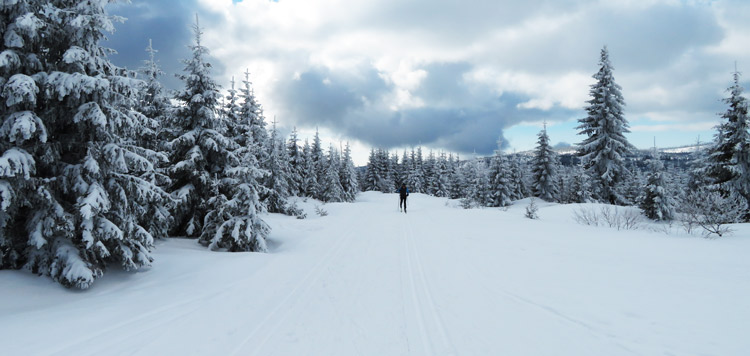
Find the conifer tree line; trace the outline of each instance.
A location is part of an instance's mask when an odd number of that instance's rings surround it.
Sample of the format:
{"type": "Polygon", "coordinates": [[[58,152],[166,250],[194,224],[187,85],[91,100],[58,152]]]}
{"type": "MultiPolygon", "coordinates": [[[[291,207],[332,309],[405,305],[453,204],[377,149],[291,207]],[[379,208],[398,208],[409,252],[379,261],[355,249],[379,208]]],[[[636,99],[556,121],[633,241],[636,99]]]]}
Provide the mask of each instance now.
{"type": "Polygon", "coordinates": [[[170,94],[159,81],[163,78],[151,41],[146,48],[144,67],[134,71],[112,65],[101,42],[114,29],[113,18],[106,13],[107,0],[19,0],[0,3],[0,91],[2,95],[0,135],[0,269],[23,269],[49,277],[67,287],[86,289],[110,267],[134,270],[151,264],[155,240],[172,236],[193,238],[214,251],[265,251],[269,227],[260,216],[267,211],[304,217],[304,213],[287,199],[291,196],[312,197],[327,202],[353,201],[359,188],[349,145],[341,152],[334,147],[323,148],[317,133],[312,144],[301,144],[295,130],[286,142],[274,125],[268,130],[262,107],[255,96],[248,71],[223,94],[213,77],[197,16],[193,29],[190,58],[183,60],[182,89],[170,94]]]}
{"type": "Polygon", "coordinates": [[[528,197],[537,197],[549,202],[570,203],[601,202],[610,204],[639,206],[646,217],[656,220],[671,220],[677,218],[682,208],[708,201],[713,203],[705,208],[724,213],[725,222],[750,221],[750,135],[748,119],[748,104],[739,81],[740,73],[734,73],[732,85],[728,89],[729,97],[722,100],[728,107],[706,152],[694,154],[689,167],[666,166],[656,150],[648,154],[639,153],[624,135],[630,127],[624,115],[625,101],[620,87],[615,81],[608,50],[605,46],[600,53],[599,69],[593,77],[596,81],[589,90],[590,99],[585,108],[586,116],[578,120],[578,131],[584,138],[577,146],[574,164],[562,165],[556,151],[551,147],[545,124],[532,155],[513,154],[505,155],[498,149],[492,157],[479,157],[462,161],[454,154],[436,156],[431,152],[424,160],[421,148],[404,152],[400,162],[397,155],[381,149],[371,151],[361,185],[363,190],[394,192],[403,182],[414,192],[461,200],[464,207],[488,206],[501,207],[510,205],[512,201],[528,197]],[[739,210],[740,219],[735,218],[735,210],[739,210]]]}

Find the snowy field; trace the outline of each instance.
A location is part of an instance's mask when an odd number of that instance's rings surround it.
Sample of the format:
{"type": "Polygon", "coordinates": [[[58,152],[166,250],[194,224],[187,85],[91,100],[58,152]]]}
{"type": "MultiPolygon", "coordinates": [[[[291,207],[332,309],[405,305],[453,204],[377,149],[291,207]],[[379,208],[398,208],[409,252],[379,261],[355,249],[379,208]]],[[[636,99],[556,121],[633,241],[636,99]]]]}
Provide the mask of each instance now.
{"type": "Polygon", "coordinates": [[[397,196],[364,192],[355,204],[327,204],[328,217],[315,216],[312,201],[300,204],[309,212],[306,221],[278,215],[266,216],[271,226],[271,253],[211,253],[191,240],[174,239],[158,243],[153,268],[136,273],[110,271],[87,291],[66,290],[50,280],[22,272],[0,270],[0,346],[4,355],[507,355],[750,355],[750,224],[738,225],[731,236],[714,240],[684,235],[676,228],[671,235],[644,230],[627,231],[579,225],[572,218],[576,205],[541,205],[538,221],[523,218],[526,201],[518,202],[508,210],[492,209],[462,210],[446,200],[412,193],[408,216],[397,211],[397,196]]]}

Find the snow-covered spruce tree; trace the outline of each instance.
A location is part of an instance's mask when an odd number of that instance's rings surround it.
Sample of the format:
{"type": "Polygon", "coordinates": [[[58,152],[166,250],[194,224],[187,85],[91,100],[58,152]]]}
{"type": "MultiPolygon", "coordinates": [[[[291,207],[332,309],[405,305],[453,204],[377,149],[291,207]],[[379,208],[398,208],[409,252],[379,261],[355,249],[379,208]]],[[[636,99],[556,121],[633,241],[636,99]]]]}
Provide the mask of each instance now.
{"type": "Polygon", "coordinates": [[[322,189],[322,201],[327,202],[339,202],[344,201],[344,192],[340,180],[340,160],[338,151],[331,145],[328,152],[325,173],[323,181],[321,185],[322,189]]]}
{"type": "Polygon", "coordinates": [[[498,143],[498,147],[491,161],[488,174],[489,188],[488,206],[495,207],[504,207],[510,205],[512,202],[512,194],[509,174],[510,172],[506,157],[502,154],[499,141],[498,143]]]}
{"type": "Polygon", "coordinates": [[[449,184],[450,188],[449,193],[449,199],[458,199],[462,198],[466,196],[467,183],[462,170],[461,167],[462,164],[458,155],[454,158],[452,154],[449,157],[450,172],[449,177],[449,184]]]}
{"type": "Polygon", "coordinates": [[[403,170],[403,165],[399,163],[398,152],[394,152],[390,155],[390,159],[389,166],[391,167],[391,171],[393,183],[392,191],[398,191],[402,182],[406,181],[401,179],[404,175],[403,170]]]}
{"type": "Polygon", "coordinates": [[[262,108],[255,97],[250,78],[250,72],[245,70],[243,84],[239,92],[239,96],[242,101],[240,109],[240,114],[243,122],[249,122],[249,128],[252,134],[253,149],[254,149],[257,162],[261,163],[268,161],[268,148],[269,140],[262,108]]]}
{"type": "Polygon", "coordinates": [[[202,244],[208,246],[211,250],[224,249],[231,252],[246,251],[267,251],[266,240],[269,230],[268,226],[259,215],[266,210],[260,200],[259,193],[267,191],[258,181],[269,174],[261,169],[256,158],[257,148],[252,136],[251,117],[244,112],[238,102],[237,92],[234,88],[234,78],[227,95],[224,109],[226,134],[236,145],[229,156],[228,165],[221,174],[218,183],[219,194],[210,198],[207,203],[209,207],[199,241],[202,244]]]}
{"type": "Polygon", "coordinates": [[[177,204],[174,211],[175,222],[172,229],[172,236],[199,237],[204,229],[204,220],[209,210],[217,208],[221,202],[216,200],[227,199],[218,196],[220,192],[220,179],[224,174],[225,168],[231,166],[233,157],[230,152],[238,146],[234,141],[224,136],[224,125],[217,116],[220,96],[219,88],[210,74],[210,64],[205,60],[209,50],[201,44],[202,32],[196,15],[196,22],[193,27],[195,43],[190,46],[192,57],[183,61],[185,74],[177,76],[185,82],[185,87],[176,93],[175,98],[181,104],[175,108],[172,118],[172,125],[176,130],[177,137],[170,142],[171,152],[171,163],[168,170],[172,182],[170,191],[177,204]]]}
{"type": "Polygon", "coordinates": [[[664,176],[664,166],[660,159],[655,157],[648,162],[650,171],[648,175],[646,184],[643,188],[643,191],[639,206],[647,217],[654,220],[672,220],[674,216],[674,203],[668,191],[667,182],[664,176]]]}
{"type": "Polygon", "coordinates": [[[46,125],[39,116],[43,110],[43,83],[33,77],[45,76],[46,65],[39,56],[43,53],[45,33],[49,33],[50,27],[37,15],[41,9],[41,1],[2,1],[0,5],[0,38],[4,39],[0,44],[0,86],[2,97],[0,101],[0,118],[2,122],[0,129],[0,269],[10,268],[15,269],[22,267],[26,261],[29,247],[29,238],[24,218],[34,206],[34,196],[40,183],[36,180],[37,164],[34,158],[37,152],[48,140],[46,125]]]}
{"type": "MultiPolygon", "coordinates": [[[[144,61],[144,65],[138,70],[143,78],[143,84],[141,89],[138,110],[150,119],[151,127],[138,134],[136,143],[147,151],[148,155],[155,167],[155,170],[142,178],[155,184],[166,191],[172,182],[166,172],[169,161],[167,146],[169,141],[175,137],[173,131],[168,123],[168,117],[171,113],[172,106],[165,94],[159,78],[164,75],[159,66],[155,56],[158,51],[153,48],[151,39],[146,50],[150,59],[144,61]]],[[[166,238],[169,230],[174,221],[171,214],[172,206],[172,200],[165,196],[158,197],[149,203],[147,213],[141,215],[142,225],[155,237],[166,238]]]]}
{"type": "Polygon", "coordinates": [[[290,194],[297,196],[303,195],[302,193],[303,177],[302,179],[304,164],[304,159],[302,155],[302,151],[298,144],[299,141],[296,127],[294,127],[291,133],[286,147],[287,149],[287,154],[289,158],[289,186],[290,194]]]}
{"type": "Polygon", "coordinates": [[[377,191],[380,178],[379,173],[377,167],[377,157],[375,153],[375,149],[372,147],[368,158],[368,162],[366,166],[365,181],[363,188],[364,191],[377,191]]]}
{"type": "Polygon", "coordinates": [[[579,166],[576,166],[572,174],[573,175],[572,180],[571,186],[572,196],[572,203],[587,203],[593,200],[589,180],[590,179],[583,168],[579,166]]]}
{"type": "Polygon", "coordinates": [[[148,210],[147,205],[165,194],[156,185],[142,178],[154,174],[149,151],[138,146],[138,135],[155,124],[137,110],[140,81],[133,79],[135,74],[113,66],[105,56],[110,51],[100,46],[105,31],[112,32],[114,27],[105,9],[106,1],[60,1],[40,3],[28,1],[3,2],[3,11],[10,6],[29,6],[29,11],[4,28],[4,43],[0,62],[4,62],[3,71],[18,70],[3,85],[4,110],[2,132],[4,146],[9,142],[30,149],[10,148],[2,156],[3,178],[32,178],[33,192],[14,202],[7,189],[12,184],[4,184],[3,205],[20,203],[21,213],[14,222],[14,239],[27,238],[20,262],[34,273],[48,275],[66,287],[87,288],[102,275],[108,265],[119,264],[127,271],[150,265],[153,238],[140,219],[148,210]],[[26,45],[35,47],[36,53],[25,52],[26,45]]]}
{"type": "Polygon", "coordinates": [[[152,41],[151,39],[146,50],[149,58],[145,60],[143,65],[139,70],[143,81],[143,85],[140,94],[138,109],[144,115],[152,119],[156,126],[148,128],[151,129],[139,136],[143,146],[150,149],[158,151],[164,150],[167,144],[163,137],[167,137],[171,136],[166,124],[167,118],[170,114],[172,109],[172,105],[165,94],[164,89],[159,79],[165,74],[160,68],[156,59],[156,54],[158,51],[153,48],[152,41]]]}
{"type": "Polygon", "coordinates": [[[588,136],[579,145],[578,154],[585,169],[592,178],[592,182],[596,187],[597,199],[613,204],[626,204],[626,199],[619,194],[619,185],[625,180],[627,173],[624,164],[624,156],[634,148],[628,141],[624,134],[629,132],[629,125],[624,116],[623,109],[625,103],[621,92],[621,88],[615,81],[606,45],[601,51],[599,71],[593,76],[597,81],[591,88],[589,92],[591,97],[586,108],[587,116],[579,120],[579,134],[588,136]]]}
{"type": "Polygon", "coordinates": [[[450,170],[448,161],[445,153],[441,152],[436,162],[435,168],[435,172],[436,176],[434,183],[434,196],[439,197],[448,197],[450,190],[450,183],[449,179],[451,170],[450,170]]]}
{"type": "Polygon", "coordinates": [[[411,165],[411,161],[407,151],[405,149],[401,159],[401,163],[397,166],[398,168],[396,172],[397,187],[395,188],[400,188],[401,184],[407,183],[410,169],[411,165]]]}
{"type": "Polygon", "coordinates": [[[465,163],[461,169],[466,182],[465,199],[471,203],[470,206],[486,206],[489,200],[489,184],[487,170],[483,160],[478,157],[465,163]]]}
{"type": "Polygon", "coordinates": [[[383,178],[379,185],[379,190],[384,193],[390,193],[394,191],[395,182],[395,169],[391,164],[390,155],[388,151],[384,149],[378,149],[376,153],[378,157],[377,161],[379,164],[380,176],[383,178]]]}
{"type": "Polygon", "coordinates": [[[345,147],[343,159],[340,165],[339,178],[343,193],[343,201],[352,202],[356,199],[356,195],[359,191],[359,187],[357,178],[357,174],[351,155],[351,150],[348,142],[345,147]]]}
{"type": "Polygon", "coordinates": [[[394,181],[394,171],[391,165],[388,151],[381,149],[372,149],[369,156],[365,176],[365,185],[363,189],[366,191],[380,191],[384,193],[389,193],[393,191],[394,181]]]}
{"type": "Polygon", "coordinates": [[[427,158],[423,163],[424,183],[424,193],[430,195],[435,195],[436,188],[437,182],[436,164],[437,164],[435,155],[431,150],[427,158]]]}
{"type": "Polygon", "coordinates": [[[317,128],[316,131],[311,149],[311,155],[314,167],[315,181],[319,184],[315,189],[317,194],[313,196],[315,199],[322,200],[322,193],[324,188],[321,184],[325,178],[326,172],[326,161],[324,153],[322,147],[321,140],[317,128]]]}
{"type": "Polygon", "coordinates": [[[425,193],[426,187],[425,177],[424,162],[422,150],[421,146],[417,146],[416,155],[414,158],[414,165],[416,169],[421,180],[420,183],[420,193],[425,193]]]}
{"type": "Polygon", "coordinates": [[[559,193],[557,185],[557,169],[559,165],[557,155],[550,145],[545,123],[544,129],[538,134],[538,144],[535,150],[535,154],[532,163],[532,176],[533,182],[532,189],[534,196],[549,202],[556,201],[559,193]]]}
{"type": "Polygon", "coordinates": [[[711,189],[718,190],[724,195],[733,192],[744,198],[748,205],[745,214],[745,220],[750,220],[750,123],[748,119],[748,101],[742,94],[744,90],[739,83],[740,73],[736,72],[732,75],[734,79],[733,85],[729,87],[730,97],[723,100],[729,107],[722,117],[724,121],[718,126],[713,145],[709,148],[705,173],[710,179],[712,184],[711,189]]]}
{"type": "Polygon", "coordinates": [[[643,171],[633,164],[626,165],[626,174],[624,179],[618,189],[619,193],[624,199],[624,203],[628,204],[637,205],[643,193],[643,188],[646,184],[646,178],[643,171]]]}
{"type": "Polygon", "coordinates": [[[261,199],[265,204],[269,212],[276,213],[289,214],[286,200],[289,195],[289,173],[288,160],[284,144],[278,136],[278,132],[276,128],[276,122],[274,121],[271,131],[271,135],[269,139],[267,148],[270,150],[267,155],[269,159],[261,166],[269,172],[263,184],[266,189],[264,193],[261,195],[261,199]]]}
{"type": "MultiPolygon", "coordinates": [[[[424,180],[423,173],[421,163],[421,158],[413,148],[410,157],[406,183],[409,188],[410,192],[419,193],[425,191],[423,186],[424,180]]],[[[421,147],[419,153],[421,156],[421,147]]]]}
{"type": "Polygon", "coordinates": [[[310,145],[306,138],[302,149],[303,165],[301,172],[302,176],[302,187],[301,185],[302,194],[307,197],[318,197],[318,184],[317,177],[315,173],[315,166],[310,145]]]}
{"type": "Polygon", "coordinates": [[[521,161],[522,157],[517,154],[508,157],[509,162],[510,174],[509,180],[512,194],[512,200],[518,200],[530,196],[530,192],[525,177],[524,163],[521,161]]]}

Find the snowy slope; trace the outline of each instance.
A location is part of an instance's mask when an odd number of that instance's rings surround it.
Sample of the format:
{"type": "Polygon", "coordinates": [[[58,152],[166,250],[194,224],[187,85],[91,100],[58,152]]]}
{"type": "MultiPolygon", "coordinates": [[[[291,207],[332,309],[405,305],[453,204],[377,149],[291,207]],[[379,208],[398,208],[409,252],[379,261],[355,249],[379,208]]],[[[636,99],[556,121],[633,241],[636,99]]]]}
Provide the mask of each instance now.
{"type": "Polygon", "coordinates": [[[578,225],[571,218],[576,205],[541,204],[538,221],[523,218],[524,200],[505,211],[497,209],[462,210],[437,198],[412,193],[408,215],[397,212],[397,196],[364,192],[355,204],[325,204],[329,216],[319,217],[312,212],[312,202],[304,203],[310,218],[302,220],[276,215],[266,217],[271,226],[271,253],[210,253],[191,240],[175,239],[159,243],[152,269],[133,274],[111,271],[86,292],[67,290],[46,279],[14,271],[0,271],[0,344],[4,355],[19,355],[442,355],[744,355],[750,348],[750,277],[750,229],[748,224],[737,226],[734,236],[715,240],[643,231],[622,231],[578,225]]]}

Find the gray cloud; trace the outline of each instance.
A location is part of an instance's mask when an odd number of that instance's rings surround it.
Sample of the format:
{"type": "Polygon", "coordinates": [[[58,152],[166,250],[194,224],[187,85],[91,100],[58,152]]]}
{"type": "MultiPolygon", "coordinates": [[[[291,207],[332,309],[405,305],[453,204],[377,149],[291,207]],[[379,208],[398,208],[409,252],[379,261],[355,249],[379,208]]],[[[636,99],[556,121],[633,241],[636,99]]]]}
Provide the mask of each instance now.
{"type": "Polygon", "coordinates": [[[528,96],[519,93],[507,92],[499,96],[493,95],[491,90],[464,82],[463,76],[472,69],[470,63],[432,63],[423,68],[428,74],[414,94],[432,105],[426,107],[403,109],[394,111],[389,108],[387,100],[390,87],[374,69],[369,69],[367,75],[354,78],[338,76],[326,69],[314,69],[282,83],[276,89],[281,106],[287,111],[283,114],[301,127],[313,127],[321,125],[374,146],[389,148],[404,146],[424,145],[443,148],[462,153],[491,154],[496,147],[498,138],[502,138],[503,130],[511,125],[524,121],[553,120],[571,116],[572,110],[556,108],[550,110],[522,109],[517,106],[529,100],[528,96]]]}
{"type": "Polygon", "coordinates": [[[378,100],[389,88],[383,79],[378,76],[377,72],[372,67],[360,76],[348,76],[343,73],[335,73],[326,68],[313,68],[305,72],[301,73],[295,78],[290,77],[285,81],[280,82],[274,91],[285,113],[293,121],[304,127],[314,127],[318,125],[324,125],[335,128],[347,121],[350,114],[358,110],[362,110],[367,102],[378,100]]]}

